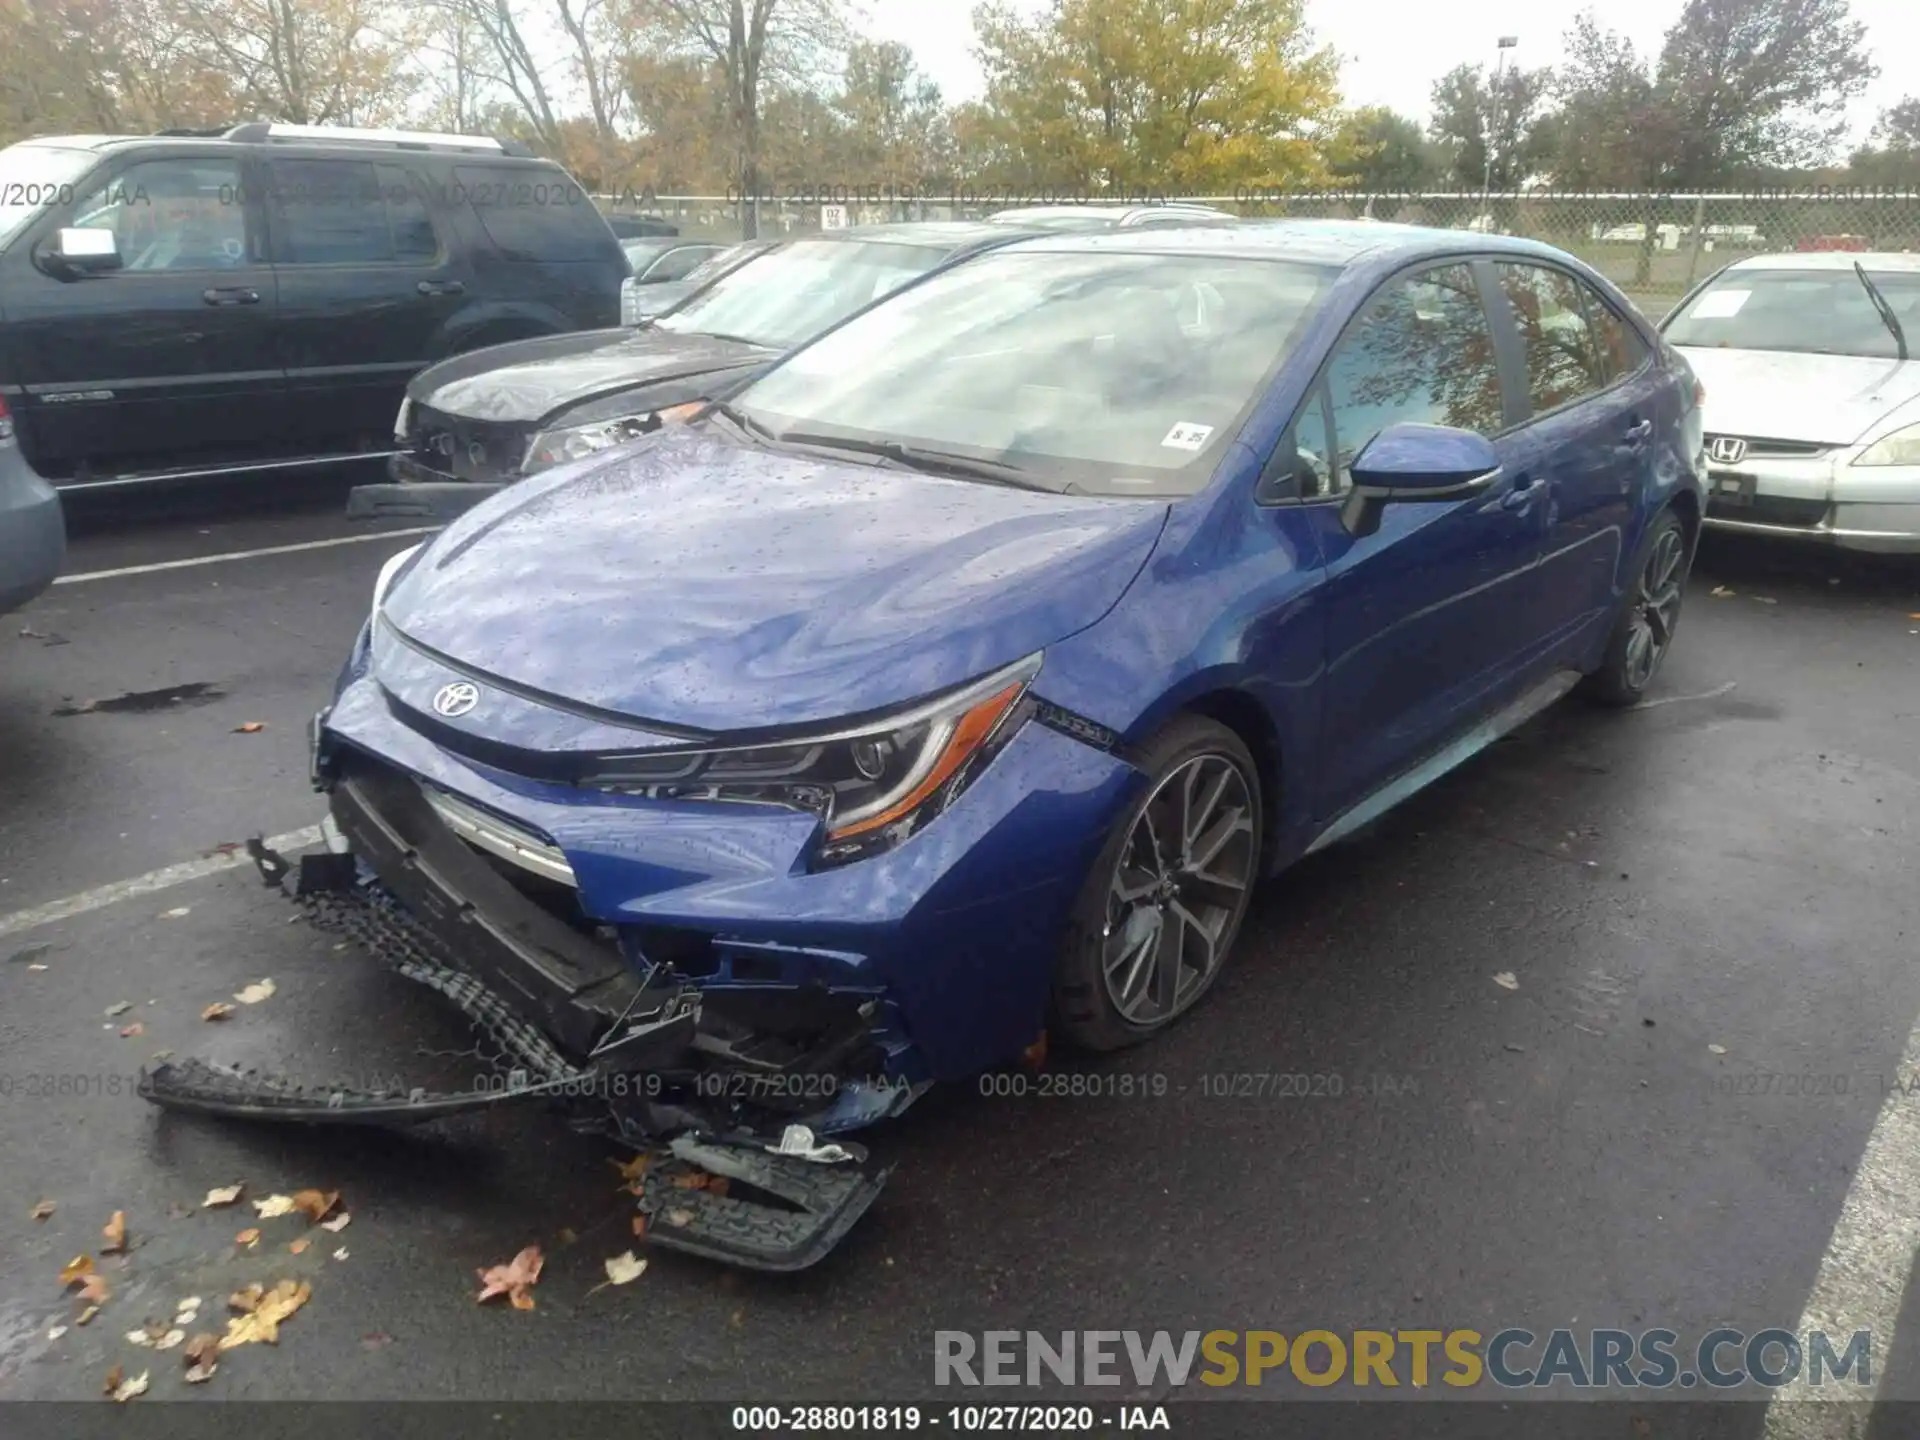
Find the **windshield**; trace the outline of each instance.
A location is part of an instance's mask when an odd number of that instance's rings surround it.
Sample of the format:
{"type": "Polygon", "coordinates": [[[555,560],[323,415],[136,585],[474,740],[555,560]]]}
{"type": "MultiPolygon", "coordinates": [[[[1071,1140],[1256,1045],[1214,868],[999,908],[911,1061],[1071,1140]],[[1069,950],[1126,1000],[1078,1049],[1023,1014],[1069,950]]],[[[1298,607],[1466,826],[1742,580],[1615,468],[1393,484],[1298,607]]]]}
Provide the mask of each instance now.
{"type": "MultiPolygon", "coordinates": [[[[1676,346],[1801,352],[1895,359],[1899,346],[1852,268],[1828,270],[1743,270],[1727,272],[1698,296],[1665,328],[1665,337],[1676,346]]],[[[1879,270],[1868,266],[1866,271],[1903,326],[1912,345],[1920,346],[1920,272],[1879,270]]]]}
{"type": "Polygon", "coordinates": [[[92,151],[26,144],[0,149],[0,244],[7,240],[49,205],[71,203],[74,197],[74,183],[98,158],[92,151]]]}
{"type": "Polygon", "coordinates": [[[780,247],[725,276],[656,323],[663,330],[721,335],[780,350],[793,348],[871,302],[936,267],[949,253],[940,248],[888,243],[819,240],[794,242],[780,247]]]}
{"type": "Polygon", "coordinates": [[[738,244],[722,249],[699,264],[683,278],[683,283],[690,289],[698,289],[722,273],[732,268],[755,252],[758,247],[745,244],[738,244]]]}
{"type": "Polygon", "coordinates": [[[625,240],[620,245],[632,271],[637,274],[651,261],[684,243],[674,238],[625,240]]]}
{"type": "Polygon", "coordinates": [[[997,252],[944,273],[868,312],[790,358],[736,397],[737,409],[772,431],[832,435],[851,442],[887,442],[1016,467],[1046,486],[1112,495],[1178,495],[1199,490],[1324,294],[1334,270],[1282,261],[1101,253],[997,252]]]}

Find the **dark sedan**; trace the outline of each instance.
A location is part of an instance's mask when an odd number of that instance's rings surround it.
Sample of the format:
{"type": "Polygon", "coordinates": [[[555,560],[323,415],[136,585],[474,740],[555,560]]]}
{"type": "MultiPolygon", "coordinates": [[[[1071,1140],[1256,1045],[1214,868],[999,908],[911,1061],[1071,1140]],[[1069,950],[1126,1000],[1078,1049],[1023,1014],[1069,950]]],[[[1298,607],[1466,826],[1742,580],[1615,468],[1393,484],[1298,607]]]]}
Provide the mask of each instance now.
{"type": "Polygon", "coordinates": [[[911,282],[981,252],[1016,241],[1028,233],[1012,226],[954,222],[929,222],[858,227],[789,240],[724,276],[675,309],[636,328],[589,331],[488,347],[430,367],[413,379],[396,422],[396,454],[389,463],[391,483],[359,487],[349,500],[349,514],[452,516],[519,478],[626,443],[661,427],[663,411],[736,391],[780,357],[911,282]]]}

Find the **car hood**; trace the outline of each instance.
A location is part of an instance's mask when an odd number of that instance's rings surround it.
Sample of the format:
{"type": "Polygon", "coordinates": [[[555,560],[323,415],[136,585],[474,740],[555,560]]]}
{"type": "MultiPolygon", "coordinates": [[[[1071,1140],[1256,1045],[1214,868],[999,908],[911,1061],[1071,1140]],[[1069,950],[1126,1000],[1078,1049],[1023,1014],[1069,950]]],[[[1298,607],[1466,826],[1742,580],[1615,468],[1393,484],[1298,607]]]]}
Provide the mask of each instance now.
{"type": "Polygon", "coordinates": [[[719,732],[813,724],[901,704],[990,672],[1093,624],[1115,604],[1145,563],[1167,519],[1164,503],[1063,496],[749,448],[697,426],[672,428],[609,457],[562,468],[502,491],[443,531],[388,597],[384,615],[407,637],[461,667],[541,696],[670,727],[719,732]]]}
{"type": "Polygon", "coordinates": [[[581,332],[492,346],[444,361],[421,372],[409,386],[408,397],[443,414],[493,422],[539,423],[559,412],[635,386],[764,363],[776,357],[778,352],[741,341],[649,328],[581,332]]]}
{"type": "Polygon", "coordinates": [[[1708,433],[1833,445],[1852,444],[1896,408],[1920,396],[1920,361],[1696,347],[1677,347],[1706,387],[1705,424],[1708,433]]]}

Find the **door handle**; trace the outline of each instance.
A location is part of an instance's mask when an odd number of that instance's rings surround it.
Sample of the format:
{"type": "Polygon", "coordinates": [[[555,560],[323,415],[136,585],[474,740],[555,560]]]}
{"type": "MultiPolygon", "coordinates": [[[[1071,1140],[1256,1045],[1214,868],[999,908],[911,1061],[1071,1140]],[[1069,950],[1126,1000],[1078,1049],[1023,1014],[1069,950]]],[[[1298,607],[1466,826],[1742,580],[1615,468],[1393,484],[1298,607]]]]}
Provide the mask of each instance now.
{"type": "Polygon", "coordinates": [[[1624,434],[1624,438],[1631,443],[1637,443],[1648,439],[1653,431],[1653,423],[1650,419],[1646,419],[1628,428],[1624,434]]]}
{"type": "Polygon", "coordinates": [[[1499,500],[1499,504],[1502,509],[1514,512],[1522,512],[1529,508],[1538,494],[1542,493],[1544,487],[1532,476],[1523,474],[1517,478],[1511,490],[1499,500]]]}
{"type": "Polygon", "coordinates": [[[456,295],[464,293],[464,283],[456,280],[448,281],[437,281],[424,280],[417,282],[416,288],[419,293],[426,296],[456,295]]]}
{"type": "Polygon", "coordinates": [[[203,300],[206,304],[215,306],[248,305],[259,303],[260,296],[257,290],[244,287],[215,287],[203,291],[203,300]]]}

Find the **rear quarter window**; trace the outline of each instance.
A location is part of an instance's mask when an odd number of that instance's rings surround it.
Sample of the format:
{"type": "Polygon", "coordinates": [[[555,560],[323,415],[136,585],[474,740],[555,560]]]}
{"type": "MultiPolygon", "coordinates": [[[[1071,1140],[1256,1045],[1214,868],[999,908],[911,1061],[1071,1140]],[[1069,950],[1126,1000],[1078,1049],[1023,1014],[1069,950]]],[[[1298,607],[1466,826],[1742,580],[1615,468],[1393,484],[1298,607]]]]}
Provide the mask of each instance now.
{"type": "Polygon", "coordinates": [[[470,204],[488,235],[508,260],[551,262],[594,261],[619,258],[621,252],[608,224],[584,189],[557,167],[472,165],[454,167],[455,199],[470,204]]]}

